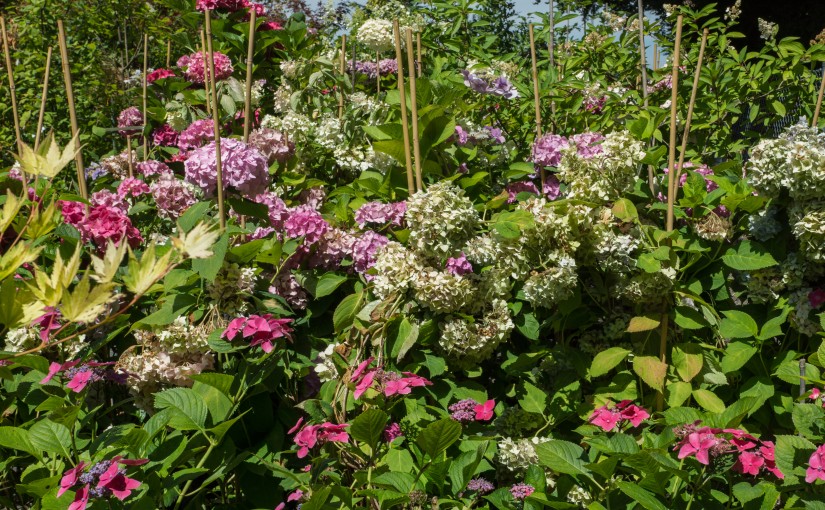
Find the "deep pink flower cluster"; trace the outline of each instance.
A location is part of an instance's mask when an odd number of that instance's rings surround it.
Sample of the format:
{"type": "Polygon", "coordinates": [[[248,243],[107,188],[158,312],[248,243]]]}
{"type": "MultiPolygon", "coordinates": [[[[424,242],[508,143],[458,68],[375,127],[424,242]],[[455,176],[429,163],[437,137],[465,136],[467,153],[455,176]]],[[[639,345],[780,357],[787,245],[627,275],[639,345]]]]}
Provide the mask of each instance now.
{"type": "Polygon", "coordinates": [[[284,230],[287,236],[294,238],[303,237],[306,244],[312,244],[318,241],[325,232],[329,229],[329,225],[317,211],[308,206],[299,206],[292,210],[289,217],[284,224],[284,230]]]}
{"type": "Polygon", "coordinates": [[[168,124],[164,124],[164,125],[154,130],[152,134],[153,142],[156,146],[160,146],[173,147],[178,145],[180,134],[176,131],[168,124]]]}
{"type": "Polygon", "coordinates": [[[198,201],[191,186],[171,175],[164,176],[152,183],[150,187],[150,191],[155,202],[160,216],[172,219],[176,219],[182,215],[188,208],[198,201]]]}
{"type": "Polygon", "coordinates": [[[275,192],[266,192],[256,196],[251,200],[266,205],[268,209],[268,215],[271,226],[276,230],[279,231],[283,230],[284,224],[289,217],[289,209],[281,198],[275,192]]]}
{"type": "Polygon", "coordinates": [[[327,422],[316,425],[310,425],[300,428],[303,422],[303,418],[299,418],[298,422],[286,433],[290,434],[297,432],[294,437],[294,442],[299,448],[297,454],[298,458],[303,458],[307,456],[310,450],[316,446],[320,446],[328,442],[334,442],[349,443],[349,436],[345,430],[348,424],[335,424],[327,422]]]}
{"type": "MultiPolygon", "coordinates": [[[[239,191],[244,197],[251,198],[265,192],[271,180],[266,159],[257,150],[241,141],[234,139],[222,138],[220,142],[223,179],[224,188],[232,187],[239,191]]],[[[205,196],[210,197],[215,191],[217,183],[217,168],[216,145],[214,141],[204,146],[191,152],[184,163],[186,180],[202,189],[205,196]]]]}
{"type": "Polygon", "coordinates": [[[214,141],[214,125],[212,120],[206,119],[201,119],[193,122],[186,128],[180,134],[177,144],[182,151],[199,148],[210,141],[214,141]]]}
{"type": "Polygon", "coordinates": [[[104,206],[111,207],[121,210],[124,214],[128,211],[129,205],[122,196],[108,189],[104,189],[97,192],[92,193],[90,200],[92,206],[104,206]]]}
{"type": "Polygon", "coordinates": [[[410,394],[413,387],[420,387],[432,385],[430,381],[425,378],[409,372],[396,373],[384,371],[380,368],[369,368],[375,357],[370,357],[357,366],[351,376],[350,381],[356,385],[353,395],[357,401],[368,389],[372,388],[381,393],[386,397],[410,394]]]}
{"type": "Polygon", "coordinates": [[[261,128],[250,133],[249,140],[249,144],[256,149],[267,158],[269,165],[275,162],[284,163],[294,154],[295,146],[284,133],[270,128],[261,128]]]}
{"type": "Polygon", "coordinates": [[[373,277],[370,275],[366,275],[366,272],[376,264],[376,255],[379,249],[387,245],[389,238],[368,229],[362,236],[357,239],[352,248],[352,254],[353,266],[356,271],[365,275],[369,280],[373,277]]]}
{"type": "Polygon", "coordinates": [[[59,321],[62,315],[59,310],[53,307],[46,307],[43,314],[32,321],[32,326],[36,327],[39,331],[39,336],[43,344],[49,343],[51,332],[61,328],[59,321]]]}
{"type": "Polygon", "coordinates": [[[564,136],[553,134],[546,134],[535,141],[532,150],[532,161],[537,165],[543,167],[556,167],[560,164],[562,156],[562,151],[569,146],[568,140],[564,136]]]}
{"type": "Polygon", "coordinates": [[[711,456],[717,456],[729,453],[735,453],[739,455],[732,469],[739,473],[757,476],[763,470],[768,472],[780,479],[784,479],[784,474],[776,467],[774,454],[775,446],[772,441],[762,441],[751,435],[739,429],[726,429],[706,427],[698,427],[698,422],[675,428],[674,433],[682,440],[673,448],[679,450],[677,457],[681,459],[692,455],[702,464],[709,465],[711,456]]]}
{"type": "Polygon", "coordinates": [[[471,264],[467,259],[463,251],[457,258],[449,257],[444,268],[447,272],[457,276],[462,276],[473,272],[473,268],[471,264]]]}
{"type": "Polygon", "coordinates": [[[384,429],[383,435],[384,439],[387,443],[391,443],[395,439],[404,435],[401,428],[399,423],[393,422],[384,429]]]}
{"type": "Polygon", "coordinates": [[[136,178],[126,178],[119,184],[116,195],[122,199],[129,197],[137,197],[150,192],[149,186],[141,180],[136,178]]]}
{"type": "Polygon", "coordinates": [[[810,456],[808,468],[806,470],[806,477],[805,479],[807,483],[813,483],[816,479],[825,480],[825,444],[817,448],[814,453],[810,456]]]}
{"type": "Polygon", "coordinates": [[[118,466],[138,466],[147,463],[149,459],[125,459],[119,455],[109,460],[103,461],[92,465],[82,461],[72,468],[65,472],[60,482],[57,497],[59,497],[79,483],[83,485],[76,493],[73,502],[69,505],[68,510],[85,510],[90,498],[105,498],[113,495],[121,501],[129,497],[132,491],[140,486],[140,482],[125,475],[125,470],[118,466]]]}
{"type": "Polygon", "coordinates": [[[40,382],[40,384],[46,384],[60,372],[66,372],[66,377],[69,381],[66,386],[74,392],[77,393],[81,392],[87,385],[103,379],[122,384],[126,382],[126,374],[107,368],[116,364],[113,362],[89,362],[80,364],[80,360],[76,360],[63,363],[52,362],[49,367],[49,372],[40,382]]]}
{"type": "Polygon", "coordinates": [[[629,421],[633,427],[637,427],[651,415],[644,409],[633,404],[631,400],[624,400],[613,406],[606,405],[596,409],[590,417],[589,422],[601,428],[605,431],[611,431],[617,426],[629,421]]]}
{"type": "Polygon", "coordinates": [[[173,171],[163,162],[152,160],[146,160],[148,161],[137,163],[136,168],[137,172],[145,177],[150,177],[157,176],[161,177],[166,176],[173,177],[173,171]]]}
{"type": "Polygon", "coordinates": [[[149,84],[153,83],[158,80],[176,76],[172,70],[160,68],[150,72],[147,76],[147,83],[149,84]]]}
{"type": "Polygon", "coordinates": [[[460,423],[465,424],[477,421],[487,421],[492,419],[494,415],[495,400],[487,400],[483,405],[472,399],[464,399],[448,407],[452,418],[460,423]]]}
{"type": "Polygon", "coordinates": [[[808,298],[810,306],[814,309],[819,309],[825,302],[825,289],[819,288],[814,290],[813,290],[808,294],[808,298]]]}
{"type": "MultiPolygon", "coordinates": [[[[143,125],[143,116],[140,110],[136,107],[130,107],[121,111],[117,118],[118,128],[129,128],[143,125]]],[[[140,130],[136,129],[121,129],[117,132],[123,136],[134,135],[138,135],[140,130]]]]}
{"type": "Polygon", "coordinates": [[[519,483],[514,485],[510,488],[510,492],[513,498],[517,501],[522,501],[531,495],[536,490],[532,485],[521,483],[519,483]]]}
{"type": "Polygon", "coordinates": [[[250,347],[260,345],[263,351],[267,353],[273,351],[275,339],[284,338],[291,339],[292,328],[288,325],[292,322],[292,319],[276,319],[270,314],[266,314],[262,316],[256,315],[251,315],[248,317],[239,317],[231,321],[224,332],[221,336],[231,342],[240,332],[244,338],[251,338],[250,347]]]}
{"type": "Polygon", "coordinates": [[[400,227],[403,225],[406,211],[406,202],[383,203],[376,201],[364,203],[355,213],[355,220],[362,229],[366,224],[389,225],[400,227]]]}
{"type": "Polygon", "coordinates": [[[256,15],[260,16],[265,13],[264,6],[261,4],[251,2],[248,0],[197,0],[196,5],[197,10],[201,11],[210,10],[221,10],[231,12],[235,12],[239,10],[252,7],[256,10],[256,15]]]}
{"type": "Polygon", "coordinates": [[[131,221],[121,209],[105,205],[93,206],[87,215],[84,205],[78,203],[61,201],[61,205],[64,221],[78,229],[84,242],[91,240],[100,250],[105,250],[109,240],[118,245],[125,238],[129,245],[134,248],[143,241],[139,231],[132,225],[131,221]]]}
{"type": "MultiPolygon", "coordinates": [[[[205,74],[207,62],[204,52],[197,52],[190,55],[186,55],[180,58],[177,62],[177,66],[184,70],[184,75],[186,79],[195,84],[201,85],[205,83],[205,74]]],[[[231,61],[227,55],[217,51],[213,51],[213,57],[216,81],[220,81],[230,77],[234,69],[231,61]]]]}

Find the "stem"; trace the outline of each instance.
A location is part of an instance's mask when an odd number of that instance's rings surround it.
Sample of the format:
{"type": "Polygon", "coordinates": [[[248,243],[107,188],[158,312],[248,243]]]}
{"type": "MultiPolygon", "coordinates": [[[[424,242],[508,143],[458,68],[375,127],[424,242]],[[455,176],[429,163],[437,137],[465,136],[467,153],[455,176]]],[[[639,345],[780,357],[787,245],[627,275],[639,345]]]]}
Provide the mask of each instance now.
{"type": "MultiPolygon", "coordinates": [[[[174,510],[178,510],[180,507],[187,492],[191,486],[193,481],[194,480],[190,479],[186,483],[181,491],[174,507],[174,510]]],[[[204,434],[204,437],[206,437],[210,444],[206,451],[199,462],[196,466],[196,470],[197,469],[201,468],[217,444],[213,442],[204,434]]]]}

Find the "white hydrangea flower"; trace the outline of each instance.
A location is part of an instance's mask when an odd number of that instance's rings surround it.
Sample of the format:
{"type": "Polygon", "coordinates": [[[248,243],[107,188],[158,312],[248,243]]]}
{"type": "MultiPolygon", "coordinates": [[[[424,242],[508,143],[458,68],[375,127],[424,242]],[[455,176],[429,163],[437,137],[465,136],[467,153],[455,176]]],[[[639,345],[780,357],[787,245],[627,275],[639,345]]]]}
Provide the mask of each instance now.
{"type": "Polygon", "coordinates": [[[472,202],[464,195],[464,191],[450,182],[446,181],[431,186],[425,191],[419,191],[407,200],[406,220],[410,230],[409,245],[422,255],[438,259],[451,256],[471,237],[479,223],[479,219],[472,202]]]}
{"type": "Polygon", "coordinates": [[[526,299],[535,307],[550,308],[573,295],[578,279],[575,260],[566,256],[561,258],[557,267],[553,267],[540,272],[534,271],[524,284],[523,291],[526,299]]]}
{"type": "Polygon", "coordinates": [[[490,309],[484,314],[480,320],[470,323],[459,317],[453,317],[441,324],[441,336],[438,344],[448,357],[458,366],[464,368],[474,367],[491,356],[500,343],[508,339],[514,327],[506,301],[499,299],[493,301],[490,309]]]}
{"type": "Polygon", "coordinates": [[[394,48],[394,44],[393,23],[387,20],[373,18],[365,21],[359,28],[357,34],[357,41],[374,52],[383,52],[388,51],[394,48]]]}
{"type": "Polygon", "coordinates": [[[335,352],[335,348],[342,344],[339,343],[329,344],[326,349],[319,354],[318,361],[314,368],[314,371],[322,382],[333,380],[339,378],[338,370],[332,358],[335,352]]]}
{"type": "Polygon", "coordinates": [[[525,471],[532,465],[538,464],[538,457],[535,448],[539,445],[550,441],[552,439],[543,437],[523,438],[515,440],[506,436],[498,442],[498,450],[496,458],[498,463],[509,471],[517,473],[525,471]]]}

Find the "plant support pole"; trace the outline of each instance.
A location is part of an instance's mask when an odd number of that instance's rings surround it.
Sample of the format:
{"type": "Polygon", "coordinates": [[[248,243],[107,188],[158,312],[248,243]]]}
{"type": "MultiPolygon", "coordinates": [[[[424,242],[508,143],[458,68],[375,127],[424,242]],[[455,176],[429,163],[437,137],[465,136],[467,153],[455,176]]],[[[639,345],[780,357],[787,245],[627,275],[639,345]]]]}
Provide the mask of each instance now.
{"type": "Polygon", "coordinates": [[[147,78],[148,66],[148,34],[144,33],[144,53],[142,82],[143,106],[143,161],[148,160],[148,137],[146,131],[148,125],[147,120],[147,90],[148,82],[147,78]]]}
{"type": "Polygon", "coordinates": [[[50,74],[51,61],[53,49],[53,47],[49,46],[47,51],[46,64],[44,75],[43,87],[42,88],[41,101],[35,138],[35,151],[39,145],[43,127],[46,104],[48,93],[48,85],[50,74]]]}
{"type": "Polygon", "coordinates": [[[812,122],[812,127],[816,128],[817,126],[823,100],[823,96],[825,93],[825,65],[823,65],[822,72],[823,74],[818,94],[818,96],[812,122]]]}
{"type": "MultiPolygon", "coordinates": [[[[62,67],[70,117],[70,122],[73,138],[79,139],[79,131],[77,121],[70,68],[64,26],[62,20],[58,20],[58,36],[61,54],[62,67]]],[[[80,194],[84,199],[88,199],[82,155],[82,151],[78,148],[75,157],[77,176],[78,190],[80,194]]]]}
{"type": "Polygon", "coordinates": [[[253,67],[254,55],[254,49],[256,22],[256,14],[255,9],[250,9],[248,48],[246,64],[247,68],[246,71],[244,121],[244,142],[248,144],[251,126],[252,112],[251,104],[253,67]]]}
{"type": "MultiPolygon", "coordinates": [[[[542,137],[541,119],[540,102],[538,76],[534,34],[534,24],[529,24],[529,37],[531,58],[534,99],[535,118],[536,126],[536,140],[542,137]]],[[[545,172],[543,166],[540,171],[542,190],[545,182],[545,172]]]]}
{"type": "Polygon", "coordinates": [[[419,142],[418,123],[417,95],[416,88],[416,75],[412,42],[412,28],[406,28],[406,43],[410,88],[411,104],[412,126],[413,149],[415,161],[415,172],[417,191],[423,191],[423,182],[421,166],[421,159],[419,142]]]}
{"type": "Polygon", "coordinates": [[[22,141],[17,102],[14,78],[13,74],[13,63],[10,56],[9,43],[4,16],[0,18],[0,28],[2,32],[4,55],[9,86],[16,140],[18,154],[22,152],[22,141]]]}
{"type": "MultiPolygon", "coordinates": [[[[346,75],[346,45],[347,39],[346,35],[342,35],[341,40],[341,51],[339,59],[339,72],[343,80],[346,75]]],[[[339,121],[343,118],[344,100],[344,89],[343,83],[339,90],[338,117],[339,121]]],[[[397,42],[397,33],[396,35],[396,44],[397,42]]]]}
{"type": "Polygon", "coordinates": [[[213,106],[212,113],[215,143],[216,161],[217,199],[219,211],[219,217],[220,227],[222,231],[226,229],[226,220],[224,200],[224,194],[222,174],[220,124],[215,78],[211,25],[211,10],[206,8],[205,13],[206,40],[208,51],[207,50],[208,64],[208,73],[207,86],[211,92],[212,102],[213,106]]]}
{"type": "Polygon", "coordinates": [[[397,65],[398,87],[400,103],[402,132],[404,145],[405,163],[407,178],[408,192],[411,197],[415,193],[415,185],[410,151],[409,130],[406,102],[406,89],[405,85],[402,54],[400,28],[397,18],[393,23],[395,43],[395,48],[397,65]]]}
{"type": "Polygon", "coordinates": [[[684,163],[685,156],[695,104],[703,62],[703,59],[709,31],[706,27],[703,32],[692,88],[688,111],[685,123],[682,139],[678,164],[676,167],[676,172],[673,180],[678,183],[679,179],[684,163]]]}

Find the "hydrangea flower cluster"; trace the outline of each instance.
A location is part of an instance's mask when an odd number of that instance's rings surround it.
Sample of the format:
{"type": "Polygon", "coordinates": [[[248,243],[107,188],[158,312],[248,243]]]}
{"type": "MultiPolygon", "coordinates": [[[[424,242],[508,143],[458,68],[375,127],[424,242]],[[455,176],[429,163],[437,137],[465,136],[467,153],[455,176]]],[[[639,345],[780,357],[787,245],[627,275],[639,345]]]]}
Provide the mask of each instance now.
{"type": "Polygon", "coordinates": [[[262,316],[256,315],[251,315],[247,317],[239,317],[231,321],[224,332],[221,336],[231,342],[239,333],[245,338],[250,338],[250,348],[259,345],[265,353],[271,352],[274,348],[274,341],[280,338],[286,338],[291,340],[291,335],[292,329],[289,325],[293,319],[276,319],[270,314],[266,314],[262,316]]]}
{"type": "Polygon", "coordinates": [[[561,181],[567,183],[569,196],[573,198],[598,202],[612,202],[633,189],[635,183],[637,167],[645,155],[642,143],[634,139],[628,131],[620,131],[606,135],[599,153],[593,155],[592,150],[586,150],[587,156],[583,155],[577,147],[565,150],[559,166],[559,177],[561,181]]]}
{"type": "Polygon", "coordinates": [[[650,414],[644,409],[633,404],[631,400],[624,400],[613,406],[605,405],[596,409],[590,417],[589,422],[601,428],[607,432],[614,430],[618,426],[620,427],[625,423],[629,422],[633,427],[638,427],[642,422],[650,417],[650,414]]]}
{"type": "Polygon", "coordinates": [[[532,494],[536,489],[531,485],[522,483],[518,483],[513,485],[510,489],[510,492],[514,500],[518,501],[522,501],[532,494]]]}
{"type": "Polygon", "coordinates": [[[254,288],[255,282],[255,267],[241,267],[235,263],[224,263],[216,276],[214,281],[209,284],[206,289],[209,296],[222,313],[235,314],[243,314],[247,307],[246,297],[250,296],[254,288]]]}
{"type": "Polygon", "coordinates": [[[59,484],[57,495],[59,497],[79,483],[83,486],[76,491],[74,501],[69,505],[69,510],[84,510],[89,502],[90,498],[108,498],[113,496],[122,501],[129,497],[132,491],[140,486],[140,482],[126,476],[125,469],[119,466],[138,466],[147,463],[149,459],[125,459],[119,455],[109,460],[102,461],[92,465],[82,461],[72,468],[65,472],[59,484]]]}
{"type": "Polygon", "coordinates": [[[160,216],[166,218],[174,220],[178,218],[190,207],[198,201],[196,188],[192,185],[182,180],[174,178],[173,176],[162,176],[150,185],[150,191],[154,200],[160,216]]]}
{"type": "Polygon", "coordinates": [[[295,153],[295,144],[289,140],[286,134],[276,130],[263,127],[251,132],[249,138],[249,145],[257,149],[260,153],[266,157],[269,164],[276,162],[283,164],[295,153]]]}
{"type": "Polygon", "coordinates": [[[131,128],[143,126],[143,116],[140,110],[136,107],[128,107],[120,112],[117,119],[118,123],[119,133],[123,136],[133,136],[139,134],[139,130],[135,129],[124,129],[127,128],[131,128]]]}
{"type": "Polygon", "coordinates": [[[482,495],[486,494],[495,490],[495,486],[489,481],[482,477],[471,479],[467,484],[467,490],[472,491],[476,491],[478,494],[482,495]]]}
{"type": "Polygon", "coordinates": [[[148,72],[147,77],[147,83],[151,84],[159,80],[168,78],[176,76],[172,70],[161,68],[148,72]]]}
{"type": "Polygon", "coordinates": [[[357,40],[363,45],[373,52],[381,52],[388,51],[394,48],[393,31],[393,25],[389,20],[374,18],[366,20],[358,29],[357,34],[357,40]]]}
{"type": "Polygon", "coordinates": [[[562,151],[569,146],[569,142],[565,137],[555,134],[545,134],[534,142],[532,150],[532,161],[537,165],[543,167],[558,167],[561,161],[562,155],[562,151]]]}
{"type": "MultiPolygon", "coordinates": [[[[224,188],[232,187],[238,191],[244,196],[250,199],[266,191],[271,180],[266,159],[260,152],[239,140],[233,139],[221,138],[221,157],[224,188]]],[[[190,153],[184,164],[187,181],[200,187],[206,197],[210,197],[214,194],[217,183],[217,168],[216,145],[214,141],[205,146],[195,150],[190,153]]]]}
{"type": "Polygon", "coordinates": [[[407,200],[406,220],[410,231],[409,244],[417,251],[424,255],[436,258],[450,256],[473,235],[475,229],[479,224],[479,219],[471,201],[465,196],[463,191],[448,181],[431,185],[426,192],[418,192],[407,200]]]}
{"type": "Polygon", "coordinates": [[[761,440],[739,429],[725,429],[706,427],[698,427],[699,422],[675,428],[674,433],[680,440],[674,448],[679,450],[678,456],[679,460],[693,455],[701,464],[709,465],[711,456],[715,457],[729,453],[738,454],[737,460],[733,467],[734,472],[756,476],[763,470],[772,474],[780,479],[784,479],[784,474],[776,467],[774,452],[775,446],[773,442],[761,440]]]}
{"type": "MultiPolygon", "coordinates": [[[[204,52],[197,52],[190,55],[185,55],[177,61],[177,66],[183,70],[185,78],[189,81],[195,84],[202,85],[205,83],[205,76],[207,60],[204,52]]],[[[228,56],[218,51],[213,51],[213,59],[215,71],[215,80],[220,81],[230,77],[234,69],[228,56]]]]}
{"type": "Polygon", "coordinates": [[[465,399],[449,406],[448,409],[451,413],[451,418],[463,424],[467,424],[477,421],[488,421],[492,419],[494,414],[495,401],[491,399],[481,404],[472,399],[465,399]]]}
{"type": "Polygon", "coordinates": [[[496,76],[488,72],[479,72],[475,70],[462,70],[461,72],[464,78],[464,84],[477,93],[498,96],[507,99],[514,99],[519,97],[519,93],[505,75],[496,76]]]}
{"type": "Polygon", "coordinates": [[[538,456],[534,447],[551,440],[550,438],[538,437],[524,438],[515,440],[509,437],[506,437],[498,442],[498,449],[496,459],[499,465],[511,472],[516,473],[520,473],[525,471],[532,465],[538,464],[538,456]]]}
{"type": "Polygon", "coordinates": [[[372,389],[387,397],[410,394],[413,388],[433,385],[430,381],[418,375],[408,372],[398,373],[386,371],[381,368],[369,368],[376,358],[370,357],[359,364],[351,374],[349,381],[355,385],[353,396],[357,401],[367,390],[372,389]]]}
{"type": "Polygon", "coordinates": [[[91,241],[101,250],[105,250],[109,240],[117,245],[124,239],[133,248],[138,246],[143,240],[139,232],[132,224],[130,220],[123,210],[111,206],[103,205],[95,206],[87,213],[86,208],[82,203],[61,201],[61,207],[64,221],[78,229],[84,242],[91,241]]]}
{"type": "Polygon", "coordinates": [[[380,225],[389,225],[397,227],[403,226],[407,206],[406,202],[383,203],[375,201],[363,204],[355,213],[355,220],[362,229],[366,224],[380,225]]]}
{"type": "Polygon", "coordinates": [[[490,357],[501,342],[508,338],[514,327],[506,301],[497,299],[492,302],[490,309],[484,313],[481,319],[472,324],[461,318],[450,318],[441,324],[441,336],[439,340],[439,346],[453,361],[458,367],[469,368],[474,366],[490,357]]]}
{"type": "Polygon", "coordinates": [[[201,147],[206,143],[210,141],[214,141],[214,125],[212,120],[208,119],[201,119],[195,121],[180,133],[177,145],[183,151],[194,149],[201,147]]]}
{"type": "Polygon", "coordinates": [[[395,75],[398,71],[398,65],[396,59],[382,59],[377,62],[371,61],[349,60],[347,63],[347,69],[351,72],[353,71],[360,75],[364,75],[371,79],[375,79],[379,76],[395,75]]]}
{"type": "Polygon", "coordinates": [[[314,209],[308,206],[299,206],[291,211],[289,217],[284,223],[284,231],[290,238],[303,238],[307,244],[313,244],[320,240],[323,235],[329,229],[329,225],[323,217],[314,209]]]}
{"type": "Polygon", "coordinates": [[[316,425],[308,425],[300,428],[304,420],[300,418],[294,427],[288,431],[288,434],[296,433],[293,440],[295,445],[299,447],[297,454],[297,458],[303,458],[307,456],[312,448],[326,444],[328,442],[334,442],[349,443],[349,436],[346,431],[347,424],[335,424],[327,422],[316,425]]]}
{"type": "Polygon", "coordinates": [[[163,126],[155,129],[152,133],[152,139],[154,144],[158,146],[173,147],[178,145],[180,134],[172,128],[172,126],[168,124],[164,124],[163,126]]]}

